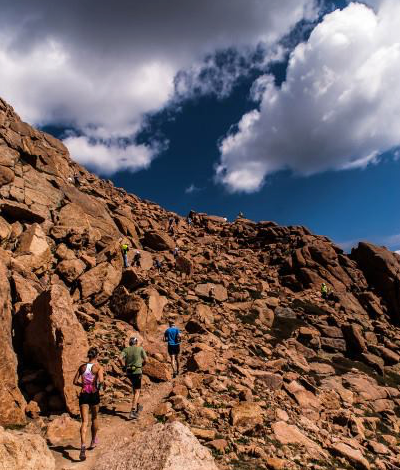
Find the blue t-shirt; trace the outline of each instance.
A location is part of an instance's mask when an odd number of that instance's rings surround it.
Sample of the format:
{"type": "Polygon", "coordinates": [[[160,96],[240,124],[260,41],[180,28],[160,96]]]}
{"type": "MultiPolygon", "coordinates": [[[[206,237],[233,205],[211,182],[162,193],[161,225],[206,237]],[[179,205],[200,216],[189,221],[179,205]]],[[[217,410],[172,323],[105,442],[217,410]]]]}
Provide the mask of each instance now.
{"type": "Polygon", "coordinates": [[[175,346],[179,344],[178,335],[179,337],[180,331],[178,328],[174,327],[169,327],[165,332],[165,337],[168,342],[168,345],[173,346],[175,346]]]}

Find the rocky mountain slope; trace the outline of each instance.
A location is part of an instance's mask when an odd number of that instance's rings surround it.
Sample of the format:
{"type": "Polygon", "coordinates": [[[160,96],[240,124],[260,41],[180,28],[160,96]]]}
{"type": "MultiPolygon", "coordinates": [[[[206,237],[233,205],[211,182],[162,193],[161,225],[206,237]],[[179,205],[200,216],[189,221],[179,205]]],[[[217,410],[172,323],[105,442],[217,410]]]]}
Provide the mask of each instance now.
{"type": "Polygon", "coordinates": [[[23,426],[45,433],[49,416],[67,411],[73,416],[78,412],[75,388],[71,381],[90,344],[99,347],[106,372],[106,389],[102,401],[107,409],[125,398],[130,390],[116,359],[134,330],[150,355],[143,380],[149,391],[157,382],[172,381],[172,392],[154,409],[154,422],[182,421],[213,453],[219,468],[241,469],[399,469],[400,461],[400,255],[363,242],[347,256],[326,237],[313,235],[304,226],[283,227],[268,221],[256,223],[242,218],[230,224],[221,218],[196,213],[191,227],[179,216],[173,235],[167,232],[169,213],[155,204],[139,198],[98,178],[72,161],[64,144],[22,122],[10,106],[0,99],[0,355],[0,424],[6,427],[23,426]],[[182,374],[173,381],[165,347],[161,340],[167,318],[173,314],[184,333],[182,374]],[[141,253],[140,265],[124,269],[120,246],[127,242],[131,261],[137,248],[141,253]],[[332,291],[329,300],[320,298],[320,283],[326,282],[332,291]],[[162,262],[160,271],[154,265],[155,260],[162,262]],[[178,246],[178,257],[172,252],[178,246]]]}

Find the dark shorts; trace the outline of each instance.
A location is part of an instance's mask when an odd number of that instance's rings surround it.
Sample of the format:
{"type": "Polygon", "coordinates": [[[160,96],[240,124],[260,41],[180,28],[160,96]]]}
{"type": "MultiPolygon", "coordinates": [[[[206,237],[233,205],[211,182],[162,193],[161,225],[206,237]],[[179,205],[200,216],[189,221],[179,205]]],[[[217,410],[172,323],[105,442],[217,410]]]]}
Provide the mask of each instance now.
{"type": "Polygon", "coordinates": [[[79,405],[85,405],[94,406],[99,405],[100,401],[100,397],[99,392],[91,393],[82,392],[79,396],[79,405]]]}
{"type": "Polygon", "coordinates": [[[180,345],[168,345],[168,351],[169,355],[179,355],[180,351],[180,345]]]}
{"type": "Polygon", "coordinates": [[[141,386],[142,374],[127,374],[127,376],[131,383],[133,391],[134,390],[140,390],[141,388],[141,386]]]}

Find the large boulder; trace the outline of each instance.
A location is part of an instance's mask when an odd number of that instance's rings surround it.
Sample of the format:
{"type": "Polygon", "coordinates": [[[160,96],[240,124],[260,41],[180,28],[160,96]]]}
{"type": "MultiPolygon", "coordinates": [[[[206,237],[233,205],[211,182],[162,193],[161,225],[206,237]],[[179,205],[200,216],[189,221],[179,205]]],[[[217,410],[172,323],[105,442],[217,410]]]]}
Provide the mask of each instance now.
{"type": "Polygon", "coordinates": [[[148,247],[156,251],[161,251],[172,250],[175,248],[175,244],[174,240],[165,233],[160,231],[147,231],[144,236],[143,244],[148,247]]]}
{"type": "Polygon", "coordinates": [[[50,248],[47,242],[46,236],[39,224],[34,223],[22,234],[19,240],[19,244],[17,250],[17,260],[29,269],[35,271],[39,270],[44,271],[48,266],[52,257],[50,248]]]}
{"type": "Polygon", "coordinates": [[[369,243],[361,242],[357,248],[352,249],[351,256],[357,263],[360,268],[363,272],[370,286],[385,299],[391,314],[396,323],[400,323],[400,257],[384,247],[379,247],[369,243]]]}
{"type": "Polygon", "coordinates": [[[17,364],[17,359],[12,346],[12,338],[11,334],[12,328],[11,300],[10,287],[7,277],[8,273],[6,266],[0,260],[0,354],[1,358],[0,377],[0,424],[4,425],[17,424],[23,424],[25,421],[25,409],[26,403],[18,387],[17,364]]]}
{"type": "Polygon", "coordinates": [[[201,445],[189,428],[178,421],[164,425],[159,422],[143,432],[136,434],[130,443],[111,450],[100,458],[96,466],[96,470],[218,470],[210,451],[201,445]]]}
{"type": "Polygon", "coordinates": [[[79,277],[79,281],[81,289],[82,298],[85,299],[94,295],[94,302],[96,305],[100,305],[106,302],[120,282],[122,276],[122,272],[116,269],[108,262],[102,262],[102,263],[91,269],[79,277]]]}
{"type": "Polygon", "coordinates": [[[256,403],[249,402],[245,402],[237,405],[231,409],[231,421],[233,426],[238,428],[242,431],[248,431],[258,426],[263,426],[263,415],[262,408],[256,403]]]}
{"type": "Polygon", "coordinates": [[[87,265],[82,261],[78,259],[72,259],[70,260],[65,260],[60,262],[57,267],[57,273],[65,280],[70,283],[77,279],[84,271],[87,265]]]}
{"type": "Polygon", "coordinates": [[[151,332],[157,329],[157,319],[152,310],[148,308],[144,300],[137,295],[129,293],[127,289],[123,286],[119,286],[115,291],[111,299],[110,306],[116,318],[117,318],[133,325],[135,329],[141,332],[151,332]]]}
{"type": "Polygon", "coordinates": [[[24,348],[33,360],[45,368],[51,377],[56,388],[64,399],[68,411],[75,414],[79,411],[77,399],[77,391],[73,384],[73,378],[79,366],[85,359],[88,347],[86,335],[75,314],[71,298],[67,289],[60,285],[53,285],[49,290],[42,293],[34,302],[32,306],[33,318],[26,329],[24,348]]]}
{"type": "Polygon", "coordinates": [[[6,431],[0,426],[0,470],[55,470],[55,461],[53,456],[48,448],[44,439],[39,434],[31,434],[23,432],[6,431]]]}

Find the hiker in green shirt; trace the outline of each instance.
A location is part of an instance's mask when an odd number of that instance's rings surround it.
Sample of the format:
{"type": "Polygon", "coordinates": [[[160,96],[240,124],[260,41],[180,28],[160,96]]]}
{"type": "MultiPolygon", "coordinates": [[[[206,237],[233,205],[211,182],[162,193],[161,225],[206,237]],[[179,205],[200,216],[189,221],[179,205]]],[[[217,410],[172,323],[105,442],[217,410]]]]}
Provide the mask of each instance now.
{"type": "Polygon", "coordinates": [[[138,346],[138,339],[132,336],[129,341],[129,347],[123,349],[120,357],[120,361],[125,368],[127,376],[131,383],[133,394],[131,411],[129,416],[132,420],[138,418],[138,414],[144,408],[138,404],[141,389],[142,371],[142,367],[146,364],[147,356],[142,346],[138,346]]]}

